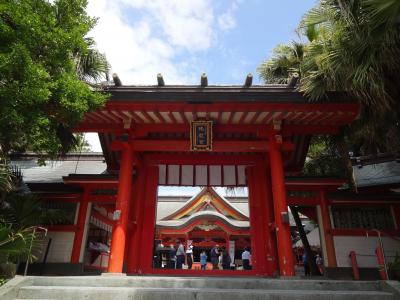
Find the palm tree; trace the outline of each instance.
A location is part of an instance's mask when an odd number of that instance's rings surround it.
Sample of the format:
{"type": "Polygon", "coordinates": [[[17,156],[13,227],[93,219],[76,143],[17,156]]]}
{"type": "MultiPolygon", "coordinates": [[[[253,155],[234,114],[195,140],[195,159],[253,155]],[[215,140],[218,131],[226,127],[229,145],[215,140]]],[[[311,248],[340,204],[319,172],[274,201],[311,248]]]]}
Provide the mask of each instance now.
{"type": "Polygon", "coordinates": [[[87,45],[87,49],[85,51],[81,51],[75,54],[75,58],[76,72],[79,78],[83,81],[90,83],[97,83],[101,80],[108,79],[108,75],[110,67],[105,55],[99,52],[95,47],[95,41],[91,38],[84,38],[87,45]]]}
{"type": "Polygon", "coordinates": [[[0,276],[5,275],[7,276],[12,275],[9,271],[9,262],[16,262],[19,258],[24,257],[30,260],[34,259],[29,250],[32,244],[36,247],[35,237],[33,227],[29,226],[15,226],[16,222],[11,221],[9,218],[5,217],[6,212],[10,207],[8,202],[6,202],[8,194],[11,191],[15,188],[15,183],[13,179],[12,171],[2,153],[0,151],[0,193],[1,197],[0,206],[0,276]]]}
{"type": "MultiPolygon", "coordinates": [[[[301,23],[301,28],[317,27],[320,33],[317,38],[309,43],[303,66],[304,70],[302,82],[300,89],[313,99],[322,99],[328,91],[335,90],[352,92],[365,106],[373,106],[374,110],[385,110],[396,104],[395,98],[399,95],[396,83],[399,79],[398,70],[400,66],[400,62],[398,58],[400,54],[400,34],[399,27],[393,23],[392,12],[384,18],[383,10],[379,8],[382,4],[374,0],[355,1],[323,0],[306,14],[301,23]]],[[[393,2],[392,8],[400,6],[392,1],[384,0],[388,2],[393,2]]],[[[395,14],[399,15],[399,8],[395,14]]]]}
{"type": "Polygon", "coordinates": [[[29,261],[35,258],[31,255],[31,250],[38,247],[38,242],[37,238],[34,233],[34,228],[32,227],[23,228],[23,229],[14,230],[11,225],[3,221],[0,221],[0,264],[6,264],[10,262],[18,262],[20,258],[24,258],[28,257],[29,261]]]}
{"type": "MultiPolygon", "coordinates": [[[[312,101],[325,101],[328,91],[345,91],[355,96],[362,105],[361,118],[349,126],[343,128],[341,134],[335,137],[333,141],[336,145],[337,151],[343,158],[350,185],[355,189],[349,154],[349,150],[358,155],[367,155],[385,152],[400,153],[400,128],[398,120],[400,116],[400,92],[396,84],[400,81],[399,69],[400,65],[400,5],[398,0],[361,0],[357,1],[321,0],[318,5],[309,11],[302,20],[299,29],[299,33],[308,38],[308,43],[303,44],[303,55],[298,66],[291,53],[292,59],[283,59],[279,52],[273,54],[272,58],[262,64],[259,69],[261,77],[267,82],[271,82],[279,75],[285,79],[291,68],[299,69],[300,81],[298,88],[312,101]],[[279,74],[273,71],[279,69],[279,74]]],[[[286,48],[292,48],[289,44],[286,48]]]]}
{"type": "Polygon", "coordinates": [[[3,161],[2,162],[0,158],[0,203],[3,201],[5,196],[7,192],[11,191],[13,187],[12,180],[12,175],[8,165],[3,161]]]}
{"type": "Polygon", "coordinates": [[[83,133],[77,133],[79,134],[74,134],[75,142],[75,146],[72,150],[79,153],[84,152],[90,152],[91,150],[89,142],[86,139],[83,133]]]}
{"type": "Polygon", "coordinates": [[[271,84],[288,84],[290,77],[301,74],[301,64],[303,59],[304,53],[304,49],[305,45],[299,42],[292,41],[289,45],[279,44],[274,50],[271,58],[263,62],[257,69],[260,76],[266,83],[271,84]]]}
{"type": "MultiPolygon", "coordinates": [[[[86,45],[86,49],[81,49],[77,52],[74,55],[75,68],[78,78],[93,87],[93,89],[97,89],[101,80],[108,80],[108,75],[110,70],[110,66],[105,55],[97,51],[95,42],[91,37],[85,38],[86,45]]],[[[74,136],[71,128],[67,127],[62,123],[60,122],[57,129],[57,136],[61,143],[62,148],[61,151],[61,155],[65,155],[69,151],[81,147],[79,137],[74,136]]]]}

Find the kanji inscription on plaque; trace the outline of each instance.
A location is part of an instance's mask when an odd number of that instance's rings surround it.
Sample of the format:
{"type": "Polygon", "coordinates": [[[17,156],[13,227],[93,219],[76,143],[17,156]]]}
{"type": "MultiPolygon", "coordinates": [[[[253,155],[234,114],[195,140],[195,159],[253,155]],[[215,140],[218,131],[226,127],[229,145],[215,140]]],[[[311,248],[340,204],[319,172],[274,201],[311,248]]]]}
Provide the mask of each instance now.
{"type": "Polygon", "coordinates": [[[191,140],[191,150],[194,151],[211,151],[212,149],[212,121],[192,121],[191,124],[191,132],[190,136],[191,140]]]}

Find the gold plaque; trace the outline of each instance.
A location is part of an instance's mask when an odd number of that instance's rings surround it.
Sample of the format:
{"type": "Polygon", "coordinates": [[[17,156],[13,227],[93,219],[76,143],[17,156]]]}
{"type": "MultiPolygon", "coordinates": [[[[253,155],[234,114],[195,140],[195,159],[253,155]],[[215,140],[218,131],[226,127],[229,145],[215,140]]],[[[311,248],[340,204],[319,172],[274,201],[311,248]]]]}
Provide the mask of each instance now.
{"type": "Polygon", "coordinates": [[[212,149],[212,121],[192,121],[191,124],[190,141],[191,139],[191,150],[194,151],[211,151],[212,149]]]}

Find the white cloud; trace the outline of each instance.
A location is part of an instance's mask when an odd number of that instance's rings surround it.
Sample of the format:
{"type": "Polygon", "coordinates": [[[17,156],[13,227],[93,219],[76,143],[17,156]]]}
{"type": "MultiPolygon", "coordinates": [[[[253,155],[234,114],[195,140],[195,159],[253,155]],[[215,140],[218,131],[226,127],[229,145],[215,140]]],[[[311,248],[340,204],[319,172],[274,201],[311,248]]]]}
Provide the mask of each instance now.
{"type": "Polygon", "coordinates": [[[213,7],[210,0],[171,0],[167,1],[163,0],[144,1],[140,0],[123,0],[125,4],[133,8],[139,8],[146,12],[151,20],[156,23],[157,29],[163,32],[167,39],[167,41],[173,45],[185,48],[192,51],[204,50],[210,47],[213,36],[213,26],[214,14],[213,7]]]}
{"type": "MultiPolygon", "coordinates": [[[[217,4],[211,0],[117,0],[90,0],[87,8],[88,14],[99,18],[97,25],[89,34],[95,39],[99,50],[105,54],[112,68],[112,72],[118,73],[123,85],[136,84],[156,84],[156,73],[162,73],[167,84],[186,84],[198,82],[200,73],[208,70],[200,70],[198,65],[192,64],[196,59],[197,55],[218,46],[218,34],[235,26],[234,12],[237,8],[237,0],[222,12],[216,12],[217,4]]],[[[87,136],[92,144],[96,140],[95,136],[87,136]]],[[[92,148],[98,150],[98,143],[92,148]]]]}
{"type": "Polygon", "coordinates": [[[228,12],[223,14],[218,18],[218,22],[219,26],[222,30],[228,30],[233,28],[236,26],[236,22],[232,14],[228,12]]]}
{"type": "Polygon", "coordinates": [[[193,77],[189,65],[184,63],[174,63],[175,56],[187,50],[191,53],[208,49],[211,45],[213,34],[213,11],[209,1],[146,1],[136,0],[132,1],[124,0],[109,1],[101,0],[91,0],[88,6],[88,13],[99,18],[98,24],[91,32],[97,43],[99,50],[105,53],[112,67],[113,72],[117,72],[124,84],[154,84],[158,73],[162,73],[169,84],[173,83],[178,84],[188,83],[188,79],[193,77]],[[129,11],[140,13],[136,20],[127,20],[126,17],[130,15],[129,11]]]}
{"type": "Polygon", "coordinates": [[[236,1],[232,1],[230,6],[227,10],[227,11],[221,14],[218,18],[218,24],[220,29],[224,31],[230,30],[236,27],[236,20],[234,15],[239,6],[242,1],[243,0],[234,0],[236,1]]]}

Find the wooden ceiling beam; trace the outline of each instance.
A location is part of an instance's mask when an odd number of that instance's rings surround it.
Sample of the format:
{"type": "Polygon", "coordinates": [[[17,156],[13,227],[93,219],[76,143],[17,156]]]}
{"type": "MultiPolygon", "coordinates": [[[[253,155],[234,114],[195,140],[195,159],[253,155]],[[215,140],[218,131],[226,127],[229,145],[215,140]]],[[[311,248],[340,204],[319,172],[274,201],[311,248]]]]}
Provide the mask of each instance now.
{"type": "Polygon", "coordinates": [[[152,124],[155,123],[155,120],[147,113],[148,112],[143,110],[141,111],[140,112],[146,120],[147,121],[152,124]]]}
{"type": "Polygon", "coordinates": [[[91,112],[91,114],[95,116],[99,119],[107,123],[112,123],[112,120],[109,119],[102,114],[101,111],[94,111],[96,112],[91,112]]]}
{"type": "Polygon", "coordinates": [[[236,112],[235,111],[231,111],[233,112],[230,112],[229,119],[228,117],[227,124],[232,124],[233,119],[236,112]]]}
{"type": "Polygon", "coordinates": [[[156,117],[158,118],[161,123],[167,122],[167,121],[158,110],[156,110],[153,112],[156,117]]]}
{"type": "Polygon", "coordinates": [[[189,123],[184,113],[182,112],[184,111],[178,111],[179,114],[181,118],[183,123],[185,124],[189,123]]]}
{"type": "Polygon", "coordinates": [[[238,122],[238,124],[243,124],[244,121],[249,112],[248,111],[244,111],[246,112],[243,112],[238,122]]]}
{"type": "Polygon", "coordinates": [[[135,120],[137,120],[138,123],[145,123],[145,120],[135,111],[131,111],[132,114],[135,120]]]}
{"type": "Polygon", "coordinates": [[[135,113],[131,111],[126,111],[127,114],[130,115],[135,122],[136,123],[140,124],[143,123],[143,120],[135,113]]]}
{"type": "Polygon", "coordinates": [[[170,118],[173,124],[174,124],[178,123],[175,117],[172,112],[170,112],[169,110],[168,115],[170,118]]]}

